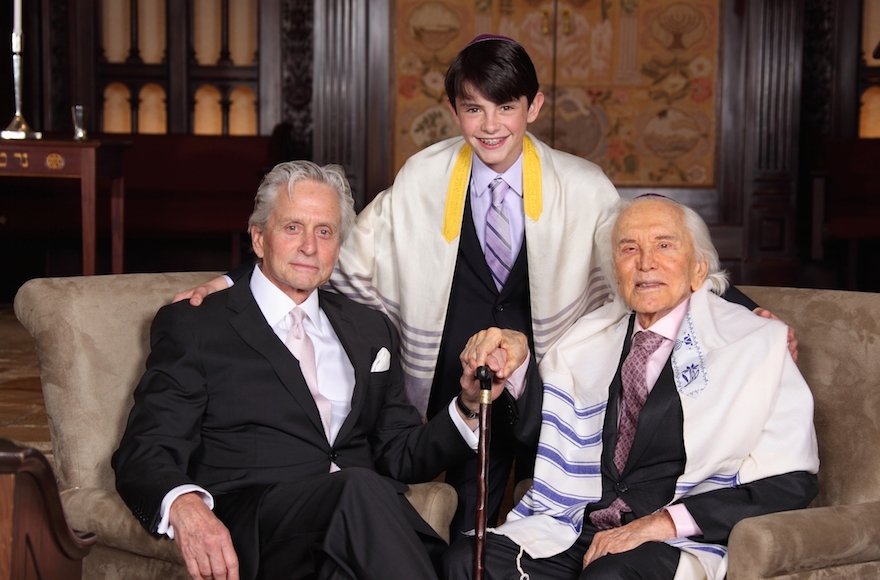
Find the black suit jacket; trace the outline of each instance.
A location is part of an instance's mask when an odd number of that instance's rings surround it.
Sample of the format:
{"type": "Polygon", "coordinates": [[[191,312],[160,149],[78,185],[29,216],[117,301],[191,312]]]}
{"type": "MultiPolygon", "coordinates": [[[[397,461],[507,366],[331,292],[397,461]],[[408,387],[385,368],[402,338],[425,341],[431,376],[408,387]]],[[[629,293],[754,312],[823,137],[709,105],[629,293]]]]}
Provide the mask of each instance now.
{"type": "MultiPolygon", "coordinates": [[[[199,484],[222,501],[225,493],[236,496],[236,513],[256,513],[264,490],[273,483],[299,481],[329,472],[331,460],[342,469],[356,466],[371,468],[398,481],[411,482],[431,480],[451,463],[474,455],[446,413],[423,425],[418,412],[406,401],[398,357],[398,340],[392,324],[384,315],[338,295],[320,292],[320,305],[330,321],[354,367],[356,381],[350,413],[332,446],[326,440],[317,409],[295,358],[272,331],[256,303],[246,279],[224,292],[209,296],[198,309],[181,302],[161,308],[153,323],[147,369],[135,392],[135,401],[123,439],[112,460],[120,495],[148,530],[156,532],[162,498],[174,487],[188,483],[199,484]],[[375,356],[383,346],[393,355],[388,371],[369,372],[375,356]]],[[[398,483],[399,492],[407,487],[398,483]]]]}

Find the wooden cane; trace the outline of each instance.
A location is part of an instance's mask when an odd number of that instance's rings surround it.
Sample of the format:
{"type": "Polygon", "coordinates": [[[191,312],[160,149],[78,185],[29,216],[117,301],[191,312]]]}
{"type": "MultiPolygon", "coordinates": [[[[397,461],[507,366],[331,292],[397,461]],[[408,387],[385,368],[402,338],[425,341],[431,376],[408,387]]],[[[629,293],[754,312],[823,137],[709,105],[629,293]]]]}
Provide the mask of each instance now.
{"type": "Polygon", "coordinates": [[[485,555],[485,539],[487,523],[487,514],[486,510],[489,457],[489,447],[491,436],[491,413],[493,372],[486,366],[481,366],[476,369],[476,377],[480,382],[480,432],[478,448],[478,470],[475,526],[474,580],[482,580],[483,576],[485,555]]]}

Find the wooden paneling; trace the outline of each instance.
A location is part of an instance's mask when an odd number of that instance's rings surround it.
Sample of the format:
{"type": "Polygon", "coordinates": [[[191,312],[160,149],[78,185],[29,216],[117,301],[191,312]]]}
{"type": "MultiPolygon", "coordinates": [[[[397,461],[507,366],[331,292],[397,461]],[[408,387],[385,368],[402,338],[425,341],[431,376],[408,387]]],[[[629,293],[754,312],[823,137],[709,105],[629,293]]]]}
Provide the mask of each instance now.
{"type": "Polygon", "coordinates": [[[259,86],[258,97],[259,135],[270,135],[275,125],[281,121],[281,106],[282,102],[281,83],[282,76],[281,41],[281,2],[276,0],[271,2],[264,1],[260,3],[259,12],[258,36],[259,86]]]}
{"type": "Polygon", "coordinates": [[[748,58],[745,133],[744,200],[746,215],[747,260],[792,258],[796,257],[795,236],[795,198],[798,152],[801,70],[803,39],[803,4],[797,0],[767,0],[762,2],[754,1],[749,5],[748,58]]]}
{"type": "Polygon", "coordinates": [[[861,37],[861,1],[853,0],[834,0],[834,41],[835,45],[831,97],[831,136],[840,137],[858,137],[860,91],[859,86],[859,64],[862,60],[860,41],[861,37]]]}
{"type": "Polygon", "coordinates": [[[372,0],[369,4],[368,20],[369,28],[368,37],[367,100],[367,109],[370,113],[367,117],[365,141],[366,155],[365,202],[369,201],[378,193],[390,185],[391,158],[390,102],[393,91],[391,81],[390,58],[387,54],[388,36],[387,31],[380,25],[391,21],[391,9],[388,0],[372,0]]]}
{"type": "Polygon", "coordinates": [[[167,117],[168,133],[188,133],[190,129],[189,122],[188,107],[177,106],[177,103],[188,103],[187,93],[188,89],[187,82],[189,66],[187,35],[190,25],[186,3],[181,1],[167,3],[166,10],[168,21],[178,25],[168,26],[167,40],[168,80],[167,92],[168,104],[167,117]]]}
{"type": "Polygon", "coordinates": [[[747,2],[743,0],[732,0],[725,3],[723,46],[721,93],[720,105],[721,109],[721,130],[719,159],[720,179],[719,222],[726,224],[741,224],[743,199],[741,194],[743,179],[742,169],[744,165],[743,127],[744,107],[746,91],[745,75],[748,50],[748,43],[744,41],[748,29],[747,14],[747,2]]]}
{"type": "Polygon", "coordinates": [[[387,0],[374,0],[368,3],[361,0],[328,0],[315,3],[314,45],[315,49],[313,78],[314,160],[318,163],[338,163],[343,165],[350,181],[358,210],[381,189],[387,185],[388,127],[388,69],[390,42],[387,0]]]}

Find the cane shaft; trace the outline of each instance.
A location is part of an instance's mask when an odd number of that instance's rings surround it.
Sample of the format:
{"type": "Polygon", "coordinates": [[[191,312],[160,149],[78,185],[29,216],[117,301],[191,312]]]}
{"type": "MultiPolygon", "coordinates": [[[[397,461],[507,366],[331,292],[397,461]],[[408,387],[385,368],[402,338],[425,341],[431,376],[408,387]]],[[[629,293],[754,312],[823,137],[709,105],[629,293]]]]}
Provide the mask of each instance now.
{"type": "Polygon", "coordinates": [[[489,450],[491,435],[492,374],[485,366],[478,369],[477,378],[481,380],[479,430],[480,434],[478,448],[478,467],[475,530],[474,580],[482,580],[483,576],[485,555],[485,541],[487,522],[487,509],[489,450]]]}

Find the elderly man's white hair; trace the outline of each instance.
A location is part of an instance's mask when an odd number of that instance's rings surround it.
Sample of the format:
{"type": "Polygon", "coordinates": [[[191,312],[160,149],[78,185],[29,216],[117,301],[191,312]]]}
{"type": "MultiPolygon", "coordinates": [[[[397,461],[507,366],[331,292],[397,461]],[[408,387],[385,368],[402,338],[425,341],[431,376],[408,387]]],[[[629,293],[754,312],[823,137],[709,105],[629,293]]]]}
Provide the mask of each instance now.
{"type": "Polygon", "coordinates": [[[298,160],[279,163],[263,178],[255,197],[254,209],[249,219],[248,232],[253,225],[262,233],[266,229],[269,219],[275,208],[281,186],[285,186],[288,197],[292,199],[294,188],[298,182],[308,180],[327,185],[338,195],[341,213],[340,232],[340,240],[344,241],[352,227],[356,217],[351,189],[343,168],[339,165],[332,164],[321,166],[309,161],[298,160]]]}
{"type": "Polygon", "coordinates": [[[694,210],[671,199],[658,195],[647,195],[632,200],[620,198],[601,218],[595,234],[595,242],[601,268],[614,295],[618,294],[614,267],[612,233],[619,218],[625,209],[635,204],[653,201],[665,203],[675,207],[682,215],[685,227],[690,232],[697,261],[704,259],[708,262],[707,279],[711,285],[711,291],[719,295],[724,293],[729,284],[727,271],[722,270],[717,252],[713,245],[707,225],[701,217],[694,210]]]}

